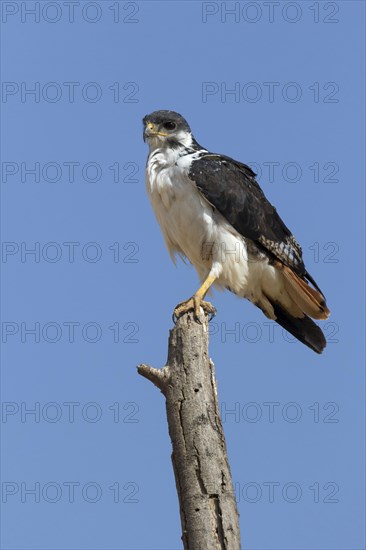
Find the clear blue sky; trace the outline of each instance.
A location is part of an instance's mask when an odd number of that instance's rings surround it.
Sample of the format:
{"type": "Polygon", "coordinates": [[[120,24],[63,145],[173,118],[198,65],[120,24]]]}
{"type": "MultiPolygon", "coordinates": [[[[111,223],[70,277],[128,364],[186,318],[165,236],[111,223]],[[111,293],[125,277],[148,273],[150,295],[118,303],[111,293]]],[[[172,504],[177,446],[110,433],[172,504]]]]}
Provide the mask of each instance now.
{"type": "Polygon", "coordinates": [[[364,549],[364,391],[363,338],[364,269],[361,257],[364,247],[364,149],[363,64],[364,2],[353,2],[206,2],[104,2],[70,4],[40,1],[33,16],[34,2],[2,2],[2,144],[3,242],[2,489],[3,549],[179,549],[180,525],[163,399],[155,387],[137,375],[135,366],[143,360],[159,368],[165,361],[173,306],[191,295],[199,283],[193,268],[178,261],[177,268],[171,263],[145,193],[143,172],[148,150],[142,140],[142,116],[156,109],[175,109],[187,118],[198,141],[211,150],[224,153],[255,166],[265,193],[302,244],[306,266],[326,294],[333,316],[323,326],[330,342],[322,357],[290,339],[249,303],[215,292],[212,299],[219,312],[213,322],[210,352],[215,363],[232,474],[237,490],[244,548],[252,550],[358,550],[364,549]]]}

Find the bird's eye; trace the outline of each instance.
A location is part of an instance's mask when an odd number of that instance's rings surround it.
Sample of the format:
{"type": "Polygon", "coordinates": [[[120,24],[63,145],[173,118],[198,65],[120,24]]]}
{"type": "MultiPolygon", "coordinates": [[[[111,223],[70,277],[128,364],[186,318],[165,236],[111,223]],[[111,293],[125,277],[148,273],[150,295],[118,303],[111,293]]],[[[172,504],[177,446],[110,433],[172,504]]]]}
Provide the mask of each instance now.
{"type": "Polygon", "coordinates": [[[167,130],[174,130],[176,127],[177,126],[175,122],[168,121],[168,122],[163,123],[163,127],[167,130]]]}

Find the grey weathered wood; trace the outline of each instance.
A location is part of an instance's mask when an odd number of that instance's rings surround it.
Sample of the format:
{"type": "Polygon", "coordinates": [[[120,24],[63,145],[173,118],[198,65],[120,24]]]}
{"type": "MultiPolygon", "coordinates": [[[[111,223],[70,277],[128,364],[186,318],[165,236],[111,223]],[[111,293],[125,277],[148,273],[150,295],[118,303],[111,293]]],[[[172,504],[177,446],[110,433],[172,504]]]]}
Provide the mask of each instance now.
{"type": "Polygon", "coordinates": [[[172,459],[180,507],[182,530],[182,538],[185,550],[240,550],[239,516],[237,509],[218,403],[214,366],[208,355],[208,320],[205,314],[201,314],[201,324],[194,319],[193,314],[189,312],[181,316],[170,333],[167,366],[160,370],[144,365],[138,366],[138,372],[159,387],[166,398],[166,407],[169,430],[173,448],[172,459]]]}

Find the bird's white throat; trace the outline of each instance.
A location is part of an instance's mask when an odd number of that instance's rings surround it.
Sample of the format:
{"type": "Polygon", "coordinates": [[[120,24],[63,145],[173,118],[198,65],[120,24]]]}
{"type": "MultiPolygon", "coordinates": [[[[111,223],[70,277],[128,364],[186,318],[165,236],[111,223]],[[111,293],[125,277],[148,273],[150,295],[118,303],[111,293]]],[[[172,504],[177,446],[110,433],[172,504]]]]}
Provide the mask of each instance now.
{"type": "Polygon", "coordinates": [[[191,132],[181,131],[174,137],[174,142],[164,136],[151,136],[148,138],[149,150],[150,155],[158,149],[162,152],[173,149],[177,150],[181,157],[181,151],[187,149],[192,149],[194,142],[191,132]]]}

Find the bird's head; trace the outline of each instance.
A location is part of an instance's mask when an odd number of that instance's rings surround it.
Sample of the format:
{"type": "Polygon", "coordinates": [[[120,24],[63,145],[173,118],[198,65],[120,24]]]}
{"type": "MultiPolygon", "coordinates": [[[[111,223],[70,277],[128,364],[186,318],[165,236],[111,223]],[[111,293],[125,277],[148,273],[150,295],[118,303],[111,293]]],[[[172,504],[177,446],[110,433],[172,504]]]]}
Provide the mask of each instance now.
{"type": "Polygon", "coordinates": [[[194,139],[190,128],[186,120],[179,114],[173,111],[167,110],[159,110],[145,116],[143,120],[144,130],[144,141],[147,141],[151,149],[170,147],[171,148],[182,146],[187,147],[191,147],[196,143],[194,139]]]}

